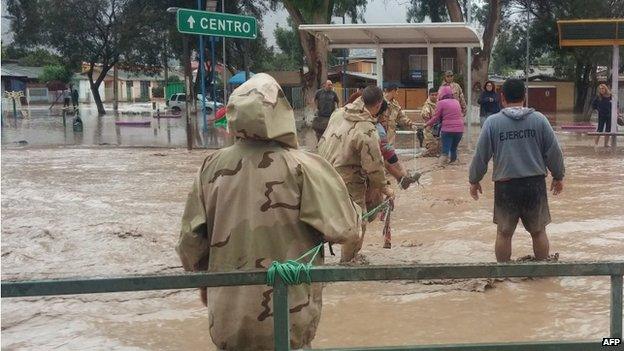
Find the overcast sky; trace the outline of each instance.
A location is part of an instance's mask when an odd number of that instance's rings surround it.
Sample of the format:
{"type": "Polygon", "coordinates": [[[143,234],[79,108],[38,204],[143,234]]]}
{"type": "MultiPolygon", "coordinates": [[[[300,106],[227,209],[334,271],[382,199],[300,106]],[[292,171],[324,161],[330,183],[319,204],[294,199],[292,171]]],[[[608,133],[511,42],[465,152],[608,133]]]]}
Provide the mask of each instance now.
{"type": "MultiPolygon", "coordinates": [[[[407,8],[409,4],[410,0],[369,0],[366,8],[365,17],[366,22],[371,23],[406,23],[406,18],[407,8]]],[[[286,26],[288,14],[285,9],[280,8],[275,12],[269,12],[264,18],[264,22],[263,33],[267,39],[269,46],[276,44],[273,36],[273,32],[277,25],[286,26]]],[[[11,42],[12,36],[10,32],[10,20],[2,17],[2,41],[6,44],[11,42]]],[[[6,16],[6,0],[1,0],[2,16],[6,16]]],[[[334,22],[339,23],[341,19],[335,17],[334,22]]]]}
{"type": "MultiPolygon", "coordinates": [[[[369,0],[366,8],[365,19],[367,23],[406,23],[407,8],[410,0],[369,0]]],[[[278,24],[283,27],[287,25],[287,20],[288,14],[285,9],[281,8],[274,12],[269,12],[264,18],[264,26],[262,31],[267,40],[269,46],[276,46],[273,32],[278,24]]],[[[341,18],[335,18],[333,23],[341,23],[341,18]]]]}

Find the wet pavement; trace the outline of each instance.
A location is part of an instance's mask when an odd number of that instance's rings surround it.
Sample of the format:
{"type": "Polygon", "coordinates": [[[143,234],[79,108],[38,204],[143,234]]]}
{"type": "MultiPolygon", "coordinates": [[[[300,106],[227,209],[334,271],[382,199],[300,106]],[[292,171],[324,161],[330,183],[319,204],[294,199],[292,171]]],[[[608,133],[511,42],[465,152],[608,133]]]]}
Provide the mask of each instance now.
{"type": "MultiPolygon", "coordinates": [[[[173,248],[178,236],[181,213],[195,172],[210,150],[184,151],[184,126],[172,128],[177,148],[168,148],[166,133],[154,136],[153,125],[141,132],[122,130],[121,145],[139,145],[147,140],[159,149],[96,146],[102,142],[116,145],[114,117],[105,116],[99,134],[97,124],[85,121],[83,142],[77,146],[60,139],[57,120],[48,131],[3,128],[2,171],[2,279],[20,279],[178,272],[182,269],[173,248]],[[24,147],[5,139],[7,135],[17,140],[23,136],[35,139],[24,147]],[[52,142],[34,143],[37,135],[52,142]]],[[[609,335],[609,278],[567,277],[503,281],[471,280],[442,284],[434,282],[372,282],[329,284],[324,292],[324,309],[313,347],[368,346],[440,343],[596,339],[609,335]]],[[[212,350],[206,309],[201,306],[195,290],[2,299],[2,350],[82,349],[101,350],[212,350]]],[[[393,218],[393,249],[382,249],[381,222],[373,222],[368,229],[363,252],[370,264],[494,262],[493,246],[496,228],[492,223],[493,184],[486,178],[483,198],[476,202],[468,196],[467,168],[478,130],[474,129],[470,140],[466,138],[460,146],[460,164],[437,170],[434,159],[402,157],[409,168],[427,171],[420,182],[424,185],[398,192],[393,218]]],[[[560,252],[560,261],[624,260],[624,150],[594,149],[592,140],[586,136],[558,133],[566,159],[567,173],[563,195],[549,198],[553,222],[548,228],[552,252],[560,252]]],[[[513,258],[531,254],[530,236],[519,226],[514,239],[513,258]]],[[[306,149],[313,146],[313,134],[299,135],[306,149]]],[[[400,136],[399,147],[411,147],[410,136],[400,136]]],[[[336,263],[338,258],[330,257],[328,263],[336,263]]]]}

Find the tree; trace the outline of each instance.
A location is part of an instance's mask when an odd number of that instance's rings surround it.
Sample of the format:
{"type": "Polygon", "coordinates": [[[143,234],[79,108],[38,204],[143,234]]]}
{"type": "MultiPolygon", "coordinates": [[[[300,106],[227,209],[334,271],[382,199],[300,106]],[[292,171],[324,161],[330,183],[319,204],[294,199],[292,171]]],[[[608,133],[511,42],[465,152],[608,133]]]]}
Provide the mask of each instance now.
{"type": "Polygon", "coordinates": [[[288,27],[280,27],[279,24],[273,32],[277,45],[281,52],[276,54],[275,57],[277,67],[285,67],[282,69],[295,70],[301,70],[303,66],[303,52],[296,29],[294,28],[291,20],[289,18],[288,23],[288,27]]]}
{"type": "Polygon", "coordinates": [[[13,44],[6,46],[2,45],[2,58],[5,59],[18,60],[19,65],[26,66],[42,67],[49,65],[58,65],[62,64],[62,60],[60,56],[45,49],[39,48],[33,50],[29,50],[17,46],[13,44]]]}
{"type": "Polygon", "coordinates": [[[336,1],[334,5],[333,15],[337,17],[341,17],[343,23],[346,23],[346,19],[347,15],[351,20],[351,23],[365,22],[364,14],[366,9],[367,0],[345,0],[341,1],[336,1]]]}
{"type": "Polygon", "coordinates": [[[70,82],[73,76],[73,72],[65,67],[60,65],[48,65],[43,68],[42,74],[38,77],[40,81],[47,83],[58,81],[62,82],[66,84],[70,82]]]}
{"type": "Polygon", "coordinates": [[[523,69],[525,64],[526,42],[526,29],[516,22],[504,21],[501,24],[501,30],[492,53],[492,61],[490,67],[491,72],[502,74],[508,73],[512,70],[523,69]]]}
{"type": "Polygon", "coordinates": [[[163,16],[162,9],[155,9],[148,0],[93,0],[89,1],[75,0],[8,0],[7,11],[17,18],[13,23],[15,34],[15,41],[23,45],[45,45],[60,53],[66,67],[76,68],[86,61],[86,72],[93,97],[100,115],[106,114],[98,89],[112,67],[119,63],[126,69],[131,70],[153,72],[153,66],[159,66],[160,47],[152,44],[162,37],[155,25],[163,16]]]}
{"type": "MultiPolygon", "coordinates": [[[[298,28],[303,24],[326,24],[331,22],[331,17],[335,9],[340,9],[343,14],[350,15],[357,14],[359,10],[366,6],[367,1],[347,0],[271,0],[272,9],[275,9],[279,3],[286,9],[290,16],[294,28],[298,28]]],[[[308,32],[298,31],[299,39],[308,70],[307,74],[303,76],[305,101],[308,108],[313,105],[314,95],[323,82],[327,79],[328,63],[328,47],[325,41],[316,37],[308,32]]],[[[356,22],[362,15],[351,17],[352,22],[356,22]]],[[[308,109],[307,114],[311,114],[308,109]]]]}
{"type": "Polygon", "coordinates": [[[545,54],[553,56],[555,62],[554,66],[557,73],[575,81],[575,99],[574,112],[588,115],[591,99],[595,92],[597,85],[596,73],[599,65],[610,66],[611,62],[610,48],[594,47],[583,47],[563,48],[559,47],[556,21],[562,19],[620,18],[624,16],[624,0],[563,0],[554,2],[543,0],[514,0],[514,4],[523,11],[529,11],[532,18],[529,29],[531,44],[531,51],[535,51],[537,57],[545,54]]]}
{"type": "MultiPolygon", "coordinates": [[[[473,59],[471,69],[471,73],[475,81],[483,82],[487,80],[490,60],[494,42],[499,30],[499,25],[503,8],[508,4],[508,0],[488,0],[482,7],[474,6],[470,9],[475,11],[476,19],[480,21],[484,28],[482,38],[483,48],[472,53],[473,59]]],[[[453,22],[465,22],[466,2],[458,0],[446,0],[442,1],[432,0],[412,0],[408,9],[408,21],[421,22],[428,16],[433,22],[444,21],[449,19],[453,22]]],[[[460,65],[466,62],[466,55],[464,49],[458,49],[458,61],[460,65]]]]}
{"type": "Polygon", "coordinates": [[[30,66],[41,67],[51,65],[61,65],[62,61],[60,56],[52,53],[47,50],[43,49],[37,49],[27,53],[26,55],[18,60],[18,63],[23,66],[30,66]]]}

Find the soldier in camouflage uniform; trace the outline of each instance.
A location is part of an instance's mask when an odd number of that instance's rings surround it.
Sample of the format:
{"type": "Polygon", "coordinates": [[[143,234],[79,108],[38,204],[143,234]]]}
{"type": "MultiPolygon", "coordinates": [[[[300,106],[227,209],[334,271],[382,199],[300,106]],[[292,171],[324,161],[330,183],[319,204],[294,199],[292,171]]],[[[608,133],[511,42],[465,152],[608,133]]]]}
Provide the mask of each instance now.
{"type": "Polygon", "coordinates": [[[388,117],[387,130],[388,142],[393,145],[397,145],[395,143],[397,126],[410,129],[413,129],[413,123],[404,113],[396,98],[398,91],[398,85],[390,83],[385,89],[384,96],[388,103],[388,117]]]}
{"type": "MultiPolygon", "coordinates": [[[[424,144],[426,151],[421,155],[424,157],[439,157],[441,149],[440,141],[439,137],[434,137],[431,131],[431,127],[427,127],[423,130],[424,134],[424,144]]],[[[429,95],[421,110],[421,117],[426,124],[434,115],[436,109],[437,95],[437,91],[432,87],[429,91],[429,95]]]]}
{"type": "MultiPolygon", "coordinates": [[[[179,241],[176,248],[185,269],[191,271],[223,272],[238,270],[267,269],[274,260],[283,261],[296,258],[323,241],[343,244],[343,259],[350,259],[359,240],[361,209],[351,201],[346,187],[333,167],[318,155],[298,150],[293,111],[276,81],[267,74],[257,74],[234,91],[227,106],[228,130],[238,138],[234,145],[217,151],[206,158],[195,180],[186,204],[179,241]]],[[[200,289],[203,302],[209,307],[210,333],[216,346],[223,350],[274,350],[272,298],[273,288],[265,286],[212,287],[207,295],[206,289],[200,289]]],[[[303,284],[289,288],[291,348],[310,347],[318,325],[321,309],[321,284],[303,284]]],[[[324,259],[320,254],[312,264],[321,265],[324,259]]]]}
{"type": "Polygon", "coordinates": [[[443,83],[440,88],[446,85],[450,86],[452,90],[454,98],[459,101],[461,108],[462,113],[465,117],[467,111],[467,107],[465,98],[461,87],[458,83],[454,82],[454,73],[451,71],[446,71],[444,77],[443,83]]]}
{"type": "MultiPolygon", "coordinates": [[[[382,201],[381,194],[393,198],[394,194],[386,179],[383,159],[380,148],[380,140],[375,125],[377,121],[375,117],[380,108],[383,101],[382,91],[377,87],[371,86],[364,89],[361,97],[334,112],[327,128],[319,142],[318,149],[319,154],[333,165],[343,179],[352,198],[365,212],[377,206],[382,201]]],[[[361,249],[364,235],[363,233],[357,250],[361,249]]],[[[363,223],[363,232],[365,228],[363,223]]]]}

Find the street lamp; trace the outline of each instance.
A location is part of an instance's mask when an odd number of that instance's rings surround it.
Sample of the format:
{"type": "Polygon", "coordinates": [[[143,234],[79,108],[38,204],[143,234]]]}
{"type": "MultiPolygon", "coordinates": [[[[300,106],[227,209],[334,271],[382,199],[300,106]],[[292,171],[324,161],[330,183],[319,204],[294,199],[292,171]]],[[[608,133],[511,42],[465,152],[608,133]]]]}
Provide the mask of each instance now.
{"type": "MultiPolygon", "coordinates": [[[[191,118],[189,113],[190,105],[189,107],[190,90],[191,92],[189,77],[191,76],[190,71],[190,53],[188,43],[188,36],[182,33],[183,43],[184,69],[185,87],[185,109],[186,125],[187,147],[188,150],[192,150],[192,135],[191,118]]],[[[170,7],[165,11],[168,13],[177,13],[179,7],[170,7]]]]}

